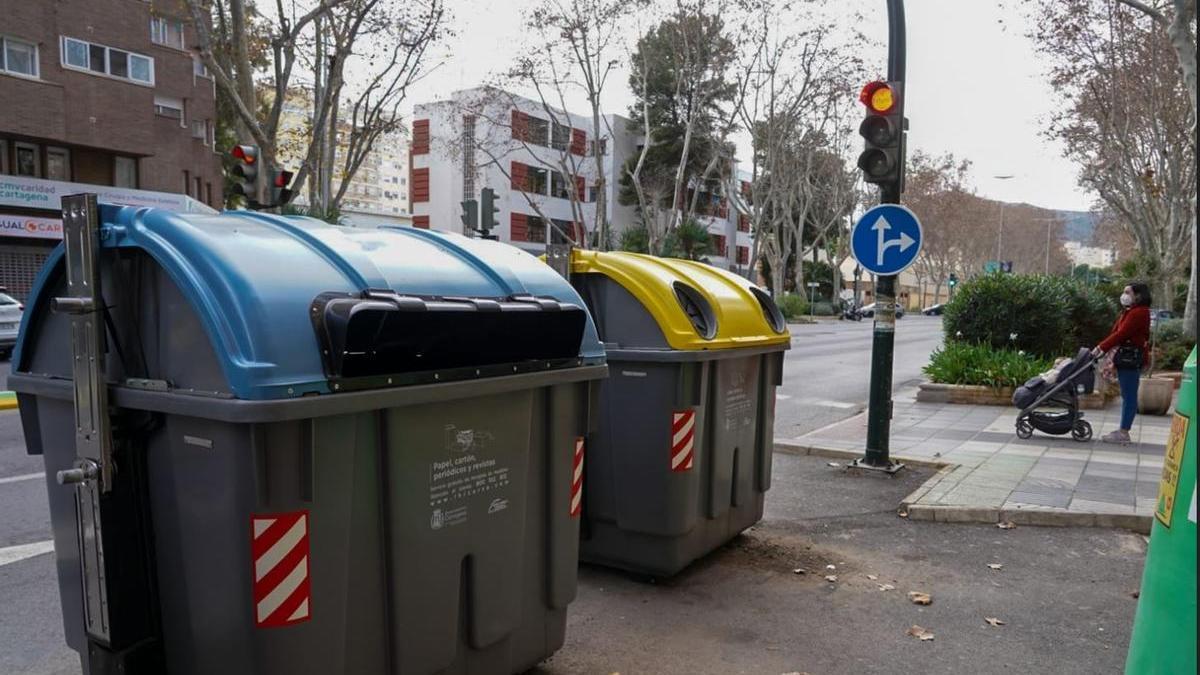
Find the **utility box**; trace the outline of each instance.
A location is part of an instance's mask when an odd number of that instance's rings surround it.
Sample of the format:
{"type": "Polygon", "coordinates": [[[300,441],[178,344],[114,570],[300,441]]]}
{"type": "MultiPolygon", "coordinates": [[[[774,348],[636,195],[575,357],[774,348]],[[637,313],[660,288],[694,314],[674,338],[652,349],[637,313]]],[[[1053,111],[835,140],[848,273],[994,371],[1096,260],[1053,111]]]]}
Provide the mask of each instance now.
{"type": "Polygon", "coordinates": [[[529,255],[499,243],[409,228],[364,230],[331,226],[312,219],[243,212],[201,215],[102,205],[83,195],[64,198],[65,241],[43,268],[29,303],[9,382],[17,393],[28,452],[44,457],[67,641],[89,674],[520,673],[555,652],[563,644],[567,606],[575,596],[581,494],[575,476],[583,460],[595,385],[606,373],[603,351],[581,298],[564,280],[529,255]]]}

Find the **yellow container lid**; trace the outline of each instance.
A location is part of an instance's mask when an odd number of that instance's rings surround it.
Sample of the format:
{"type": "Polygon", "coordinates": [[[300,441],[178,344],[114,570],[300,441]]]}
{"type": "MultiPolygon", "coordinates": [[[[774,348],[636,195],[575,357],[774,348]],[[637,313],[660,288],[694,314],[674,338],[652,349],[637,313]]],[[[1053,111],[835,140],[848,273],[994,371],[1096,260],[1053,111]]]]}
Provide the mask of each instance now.
{"type": "Polygon", "coordinates": [[[571,268],[573,274],[601,274],[613,280],[635,297],[655,319],[670,347],[677,350],[708,350],[759,347],[791,343],[786,324],[771,298],[762,290],[742,277],[703,263],[634,253],[573,250],[571,268]],[[685,308],[686,303],[692,312],[705,315],[696,323],[685,308]]]}

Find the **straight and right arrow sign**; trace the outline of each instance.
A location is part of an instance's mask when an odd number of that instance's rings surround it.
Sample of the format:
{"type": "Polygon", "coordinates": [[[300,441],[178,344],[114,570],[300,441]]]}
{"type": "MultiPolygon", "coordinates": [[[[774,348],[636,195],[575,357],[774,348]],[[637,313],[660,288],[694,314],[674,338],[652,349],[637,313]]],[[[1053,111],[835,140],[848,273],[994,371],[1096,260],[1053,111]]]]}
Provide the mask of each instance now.
{"type": "Polygon", "coordinates": [[[912,265],[920,251],[922,240],[922,228],[915,214],[905,207],[894,204],[882,204],[867,211],[856,224],[852,232],[852,252],[859,265],[876,275],[895,275],[912,265]]]}

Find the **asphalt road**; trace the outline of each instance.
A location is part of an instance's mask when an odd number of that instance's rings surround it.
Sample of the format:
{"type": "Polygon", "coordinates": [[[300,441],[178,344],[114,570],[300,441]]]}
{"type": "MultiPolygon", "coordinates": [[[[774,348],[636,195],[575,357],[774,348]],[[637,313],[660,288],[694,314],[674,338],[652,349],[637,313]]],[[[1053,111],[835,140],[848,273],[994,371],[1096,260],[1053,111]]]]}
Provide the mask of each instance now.
{"type": "MultiPolygon", "coordinates": [[[[792,348],[785,354],[784,377],[776,407],[776,438],[792,438],[852,416],[867,407],[870,367],[873,334],[871,321],[866,319],[860,322],[820,320],[814,324],[792,324],[792,348]]],[[[893,371],[893,388],[899,390],[913,386],[921,379],[921,368],[927,364],[929,355],[942,341],[942,318],[909,314],[897,322],[895,337],[896,348],[893,371]]]]}

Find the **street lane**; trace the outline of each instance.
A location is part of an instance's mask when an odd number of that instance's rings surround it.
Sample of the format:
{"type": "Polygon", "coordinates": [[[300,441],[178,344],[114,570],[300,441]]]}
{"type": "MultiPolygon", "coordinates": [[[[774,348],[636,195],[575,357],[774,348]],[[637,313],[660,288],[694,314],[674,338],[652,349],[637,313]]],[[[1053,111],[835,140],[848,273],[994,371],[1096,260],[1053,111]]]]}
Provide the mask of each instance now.
{"type": "MultiPolygon", "coordinates": [[[[785,356],[783,384],[778,391],[775,430],[777,438],[793,438],[849,417],[865,409],[868,400],[872,336],[872,321],[865,319],[861,322],[821,320],[816,324],[791,324],[792,346],[785,356]]],[[[927,364],[930,353],[942,343],[942,317],[908,315],[897,322],[894,373],[894,391],[914,386],[922,378],[921,369],[927,364]]]]}

